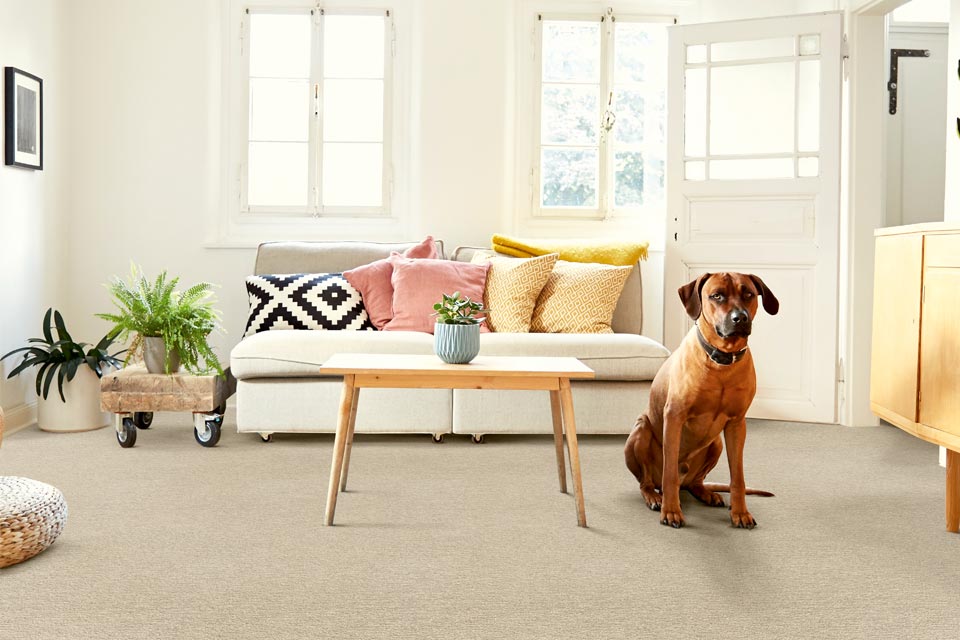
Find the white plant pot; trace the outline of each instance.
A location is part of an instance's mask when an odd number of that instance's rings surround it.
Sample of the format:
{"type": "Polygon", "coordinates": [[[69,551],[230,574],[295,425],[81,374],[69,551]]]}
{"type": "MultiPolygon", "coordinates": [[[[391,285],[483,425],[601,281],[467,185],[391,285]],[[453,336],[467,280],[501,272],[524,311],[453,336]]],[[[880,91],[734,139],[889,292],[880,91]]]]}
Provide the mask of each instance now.
{"type": "Polygon", "coordinates": [[[55,432],[74,432],[87,431],[102,428],[109,424],[109,413],[100,411],[100,378],[86,364],[82,364],[78,369],[72,381],[64,382],[63,390],[66,402],[61,401],[56,380],[52,381],[47,398],[38,397],[38,426],[42,431],[55,432]]]}

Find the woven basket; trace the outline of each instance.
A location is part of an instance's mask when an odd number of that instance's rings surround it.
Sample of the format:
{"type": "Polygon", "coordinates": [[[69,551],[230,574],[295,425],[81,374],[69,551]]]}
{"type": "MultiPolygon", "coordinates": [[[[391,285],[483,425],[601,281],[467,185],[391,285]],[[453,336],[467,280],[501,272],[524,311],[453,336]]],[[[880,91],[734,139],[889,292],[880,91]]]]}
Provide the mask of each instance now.
{"type": "Polygon", "coordinates": [[[53,486],[27,478],[12,476],[0,476],[0,568],[21,562],[40,553],[49,547],[59,536],[65,524],[68,513],[67,505],[61,492],[53,486]]]}

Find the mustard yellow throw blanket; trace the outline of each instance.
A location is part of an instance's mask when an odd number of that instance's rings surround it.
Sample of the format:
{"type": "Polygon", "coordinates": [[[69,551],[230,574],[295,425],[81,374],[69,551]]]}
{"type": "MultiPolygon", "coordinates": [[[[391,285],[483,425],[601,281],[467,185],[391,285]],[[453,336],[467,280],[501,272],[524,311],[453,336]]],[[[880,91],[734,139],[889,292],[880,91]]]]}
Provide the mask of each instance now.
{"type": "Polygon", "coordinates": [[[600,241],[596,242],[537,240],[525,241],[495,233],[492,237],[492,247],[497,252],[521,258],[529,258],[559,252],[559,259],[572,262],[585,262],[600,263],[618,266],[633,266],[640,260],[647,258],[648,242],[630,243],[614,241],[600,241]]]}

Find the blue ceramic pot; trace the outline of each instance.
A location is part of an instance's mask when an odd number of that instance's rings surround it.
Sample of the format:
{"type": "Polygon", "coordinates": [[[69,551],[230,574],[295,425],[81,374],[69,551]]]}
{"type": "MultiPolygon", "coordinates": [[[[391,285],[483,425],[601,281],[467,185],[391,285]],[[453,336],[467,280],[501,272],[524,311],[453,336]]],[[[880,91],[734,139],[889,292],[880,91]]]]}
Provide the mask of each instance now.
{"type": "Polygon", "coordinates": [[[474,324],[463,325],[439,323],[435,325],[434,341],[435,353],[444,362],[452,364],[467,364],[478,355],[480,348],[480,324],[474,324]]]}

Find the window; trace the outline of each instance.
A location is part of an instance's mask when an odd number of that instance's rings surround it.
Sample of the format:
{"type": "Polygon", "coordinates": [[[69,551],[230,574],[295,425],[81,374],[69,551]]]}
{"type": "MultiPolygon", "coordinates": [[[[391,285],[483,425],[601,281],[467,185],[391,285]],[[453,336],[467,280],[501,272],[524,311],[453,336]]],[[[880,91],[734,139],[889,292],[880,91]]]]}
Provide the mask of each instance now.
{"type": "Polygon", "coordinates": [[[292,216],[379,216],[390,214],[392,170],[390,141],[392,26],[389,11],[378,9],[335,10],[305,7],[244,8],[241,32],[239,103],[244,107],[236,127],[235,153],[239,172],[238,188],[241,214],[275,217],[292,216]]]}
{"type": "Polygon", "coordinates": [[[664,194],[666,59],[666,23],[674,20],[633,18],[611,15],[599,16],[553,17],[545,15],[538,16],[537,74],[534,125],[535,149],[532,155],[533,213],[535,217],[604,219],[616,216],[631,217],[654,211],[662,218],[664,194]]]}

